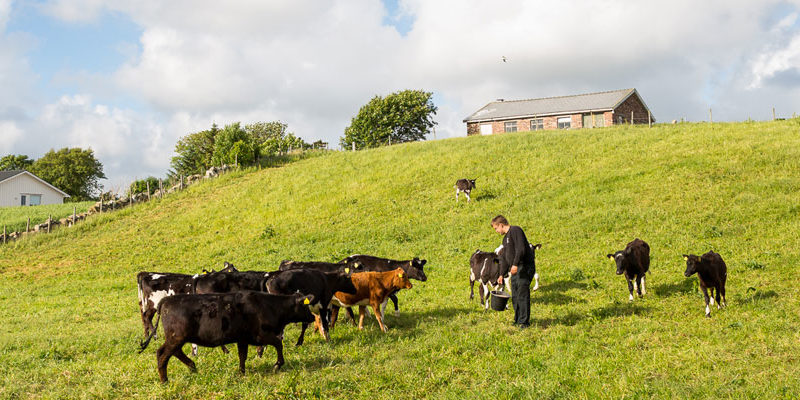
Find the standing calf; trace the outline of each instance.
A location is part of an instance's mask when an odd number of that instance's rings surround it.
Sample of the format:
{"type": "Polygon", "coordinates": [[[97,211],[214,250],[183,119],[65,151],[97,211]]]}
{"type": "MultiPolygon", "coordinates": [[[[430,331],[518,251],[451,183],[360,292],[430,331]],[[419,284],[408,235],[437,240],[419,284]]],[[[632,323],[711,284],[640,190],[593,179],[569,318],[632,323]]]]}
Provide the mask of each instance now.
{"type": "Polygon", "coordinates": [[[618,251],[613,254],[608,254],[607,257],[614,260],[617,267],[616,274],[620,275],[624,274],[628,285],[629,293],[629,300],[633,302],[633,295],[634,291],[638,292],[638,296],[641,297],[646,294],[645,283],[645,273],[649,271],[650,259],[650,248],[648,244],[642,240],[637,238],[628,243],[624,251],[618,251]]]}
{"type": "Polygon", "coordinates": [[[725,289],[725,285],[727,277],[727,268],[725,263],[719,254],[712,251],[710,251],[701,256],[691,255],[683,255],[687,266],[684,276],[689,277],[695,273],[697,273],[700,286],[703,292],[705,300],[705,312],[706,317],[710,317],[710,311],[709,304],[714,305],[714,289],[716,289],[716,300],[718,309],[722,306],[726,306],[725,289]],[[711,289],[711,297],[709,297],[708,290],[711,289]]]}
{"type": "Polygon", "coordinates": [[[470,180],[466,179],[458,179],[454,187],[456,190],[456,199],[458,202],[458,196],[459,192],[464,192],[469,202],[471,201],[470,196],[471,190],[475,188],[475,179],[470,180]]]}
{"type": "Polygon", "coordinates": [[[358,328],[362,330],[367,305],[371,306],[382,331],[387,333],[387,328],[383,321],[382,304],[388,301],[388,295],[402,289],[409,289],[413,287],[402,267],[395,270],[383,272],[359,272],[351,275],[352,282],[356,289],[356,294],[351,294],[340,292],[335,293],[331,303],[333,308],[330,326],[332,331],[338,318],[339,307],[350,307],[358,305],[360,315],[358,328]]]}

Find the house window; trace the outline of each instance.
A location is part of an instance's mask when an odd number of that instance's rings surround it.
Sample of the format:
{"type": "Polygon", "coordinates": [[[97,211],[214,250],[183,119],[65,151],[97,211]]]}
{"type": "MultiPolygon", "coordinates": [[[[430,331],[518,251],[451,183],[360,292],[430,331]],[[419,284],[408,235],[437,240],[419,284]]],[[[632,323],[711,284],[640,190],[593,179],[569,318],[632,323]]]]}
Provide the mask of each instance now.
{"type": "Polygon", "coordinates": [[[505,122],[504,124],[505,132],[517,132],[517,122],[515,121],[511,122],[505,122]]]}
{"type": "Polygon", "coordinates": [[[24,206],[26,205],[26,195],[21,195],[21,204],[19,205],[24,206]]]}
{"type": "Polygon", "coordinates": [[[481,124],[480,127],[480,134],[483,135],[491,135],[493,132],[492,124],[481,124]]]}
{"type": "Polygon", "coordinates": [[[543,119],[539,118],[540,119],[532,119],[530,122],[530,130],[533,131],[539,130],[543,130],[543,119]]]}
{"type": "Polygon", "coordinates": [[[32,206],[41,205],[41,195],[29,195],[29,205],[32,206]]]}
{"type": "Polygon", "coordinates": [[[571,126],[571,117],[560,117],[557,119],[558,129],[569,129],[571,126]]]}

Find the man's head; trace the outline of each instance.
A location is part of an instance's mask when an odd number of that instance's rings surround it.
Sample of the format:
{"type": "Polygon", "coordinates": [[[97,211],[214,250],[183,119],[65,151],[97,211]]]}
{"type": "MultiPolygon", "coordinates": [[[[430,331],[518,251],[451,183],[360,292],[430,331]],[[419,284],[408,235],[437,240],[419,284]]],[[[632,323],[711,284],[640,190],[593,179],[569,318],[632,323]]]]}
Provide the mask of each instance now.
{"type": "Polygon", "coordinates": [[[491,225],[494,230],[500,234],[506,234],[510,225],[505,217],[501,215],[498,215],[491,220],[491,225]]]}

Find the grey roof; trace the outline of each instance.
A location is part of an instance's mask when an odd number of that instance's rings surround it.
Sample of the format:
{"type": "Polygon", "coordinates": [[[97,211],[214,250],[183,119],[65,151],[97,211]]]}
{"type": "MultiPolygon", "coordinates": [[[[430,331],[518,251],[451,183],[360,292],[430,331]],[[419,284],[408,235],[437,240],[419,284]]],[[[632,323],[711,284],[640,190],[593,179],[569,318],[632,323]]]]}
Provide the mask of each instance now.
{"type": "Polygon", "coordinates": [[[24,172],[23,170],[7,170],[5,171],[0,171],[0,182],[1,182],[12,177],[24,172]]]}
{"type": "Polygon", "coordinates": [[[634,88],[611,91],[576,95],[511,101],[496,101],[488,104],[463,120],[463,122],[470,122],[487,121],[521,117],[541,116],[582,112],[605,111],[613,110],[620,104],[633,94],[635,94],[644,102],[634,88]]]}

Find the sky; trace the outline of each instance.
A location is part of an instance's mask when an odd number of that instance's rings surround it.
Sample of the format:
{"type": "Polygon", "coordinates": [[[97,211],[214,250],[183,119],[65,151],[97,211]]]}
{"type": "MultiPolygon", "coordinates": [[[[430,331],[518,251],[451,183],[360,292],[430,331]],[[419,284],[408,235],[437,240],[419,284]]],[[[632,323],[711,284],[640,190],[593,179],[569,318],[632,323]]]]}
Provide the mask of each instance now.
{"type": "Polygon", "coordinates": [[[800,0],[649,0],[556,1],[472,0],[273,0],[228,1],[184,0],[159,1],[123,0],[0,0],[0,154],[24,154],[36,159],[51,149],[67,147],[92,148],[105,169],[105,190],[121,190],[135,178],[166,175],[176,142],[182,136],[218,125],[280,120],[307,142],[325,140],[334,148],[357,110],[374,96],[409,89],[434,92],[436,139],[467,135],[463,119],[494,99],[524,99],[636,88],[659,122],[706,120],[711,107],[715,121],[770,120],[773,106],[780,118],[800,114],[800,0]]]}

